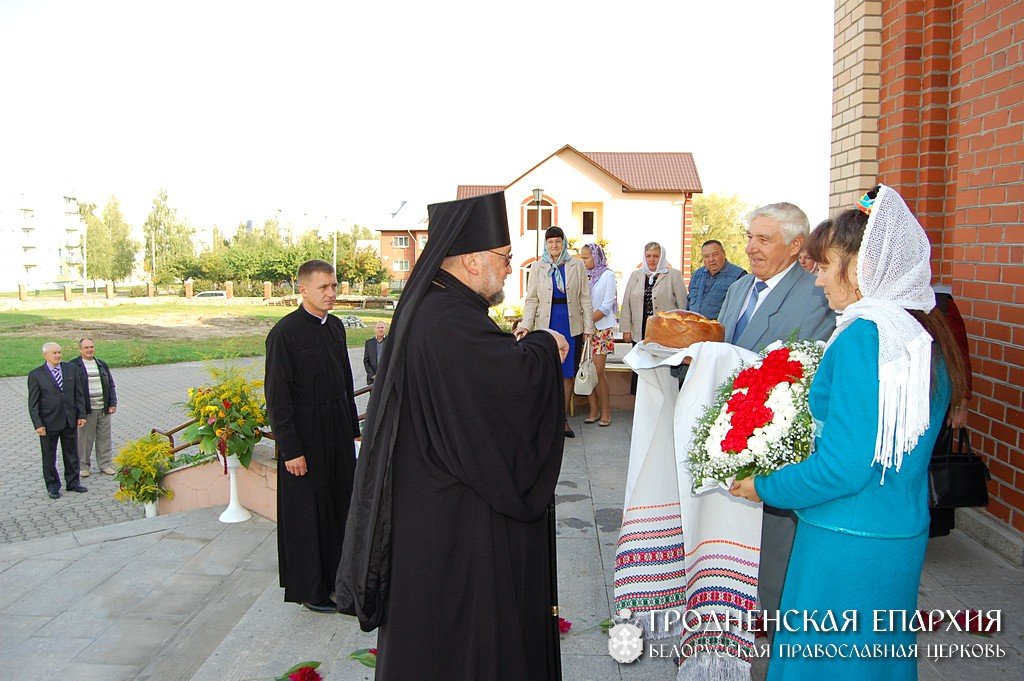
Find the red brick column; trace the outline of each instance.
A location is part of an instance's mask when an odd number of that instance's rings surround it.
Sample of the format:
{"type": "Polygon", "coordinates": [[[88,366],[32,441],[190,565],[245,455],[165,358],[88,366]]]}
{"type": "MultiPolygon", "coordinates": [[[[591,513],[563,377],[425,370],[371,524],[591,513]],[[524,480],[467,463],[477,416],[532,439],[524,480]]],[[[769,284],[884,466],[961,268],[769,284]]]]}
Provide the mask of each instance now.
{"type": "Polygon", "coordinates": [[[1024,373],[1024,197],[1024,64],[1024,3],[1001,0],[889,0],[883,7],[880,179],[899,188],[921,220],[934,244],[933,267],[938,279],[951,284],[968,329],[974,369],[974,400],[969,421],[975,446],[987,455],[993,479],[989,513],[1024,532],[1024,412],[1021,408],[1024,373]]]}
{"type": "Polygon", "coordinates": [[[1009,0],[883,0],[879,142],[879,180],[898,188],[925,227],[933,244],[933,272],[937,280],[951,284],[968,329],[974,373],[974,396],[969,422],[974,446],[986,455],[993,477],[989,513],[1024,533],[1024,391],[1024,246],[1024,60],[1024,2],[1009,0]]]}

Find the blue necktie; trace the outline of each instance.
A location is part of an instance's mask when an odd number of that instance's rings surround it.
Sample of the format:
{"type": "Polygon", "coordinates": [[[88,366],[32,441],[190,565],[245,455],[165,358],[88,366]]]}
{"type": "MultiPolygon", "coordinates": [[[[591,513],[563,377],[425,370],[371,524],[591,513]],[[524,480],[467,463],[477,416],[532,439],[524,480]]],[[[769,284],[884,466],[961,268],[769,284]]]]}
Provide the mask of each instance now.
{"type": "Polygon", "coordinates": [[[57,366],[51,368],[51,372],[60,390],[63,390],[62,371],[60,365],[55,365],[57,366]]]}
{"type": "Polygon", "coordinates": [[[733,344],[737,341],[747,326],[756,308],[760,293],[767,289],[767,284],[761,280],[757,280],[754,285],[754,290],[749,302],[744,311],[738,320],[734,329],[732,340],[733,344]]]}

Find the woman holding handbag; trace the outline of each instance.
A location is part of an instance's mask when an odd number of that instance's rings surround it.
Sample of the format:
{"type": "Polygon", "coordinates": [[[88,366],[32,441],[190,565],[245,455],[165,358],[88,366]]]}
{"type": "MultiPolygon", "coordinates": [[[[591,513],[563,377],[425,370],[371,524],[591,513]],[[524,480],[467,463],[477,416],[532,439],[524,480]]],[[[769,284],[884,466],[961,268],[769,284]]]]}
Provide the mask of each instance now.
{"type": "Polygon", "coordinates": [[[581,250],[581,259],[586,267],[593,308],[593,319],[596,332],[591,338],[589,348],[597,381],[596,388],[588,395],[589,405],[589,414],[583,423],[590,424],[596,423],[603,428],[611,425],[611,413],[609,387],[605,371],[607,355],[614,352],[614,344],[613,331],[616,324],[616,315],[618,311],[615,275],[608,266],[606,256],[602,247],[596,243],[588,243],[581,250]]]}
{"type": "Polygon", "coordinates": [[[570,349],[562,366],[565,400],[565,437],[576,437],[568,422],[569,405],[573,395],[573,384],[584,345],[595,332],[589,287],[583,262],[568,253],[564,231],[553,225],[545,233],[545,250],[540,260],[532,263],[529,270],[523,320],[513,333],[518,340],[534,329],[552,328],[562,334],[569,341],[570,349]]]}

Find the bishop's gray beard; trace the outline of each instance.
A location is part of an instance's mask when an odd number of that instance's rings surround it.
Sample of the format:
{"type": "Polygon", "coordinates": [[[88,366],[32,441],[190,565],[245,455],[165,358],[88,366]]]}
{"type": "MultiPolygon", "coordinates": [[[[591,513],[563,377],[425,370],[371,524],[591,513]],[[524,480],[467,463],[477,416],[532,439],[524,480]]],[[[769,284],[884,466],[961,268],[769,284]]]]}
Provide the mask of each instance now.
{"type": "Polygon", "coordinates": [[[503,287],[504,281],[504,276],[487,265],[484,271],[485,275],[485,290],[478,292],[488,303],[492,307],[502,303],[505,298],[503,287]]]}
{"type": "Polygon", "coordinates": [[[486,297],[489,306],[493,307],[500,304],[504,301],[505,297],[504,291],[500,289],[495,293],[486,297]]]}

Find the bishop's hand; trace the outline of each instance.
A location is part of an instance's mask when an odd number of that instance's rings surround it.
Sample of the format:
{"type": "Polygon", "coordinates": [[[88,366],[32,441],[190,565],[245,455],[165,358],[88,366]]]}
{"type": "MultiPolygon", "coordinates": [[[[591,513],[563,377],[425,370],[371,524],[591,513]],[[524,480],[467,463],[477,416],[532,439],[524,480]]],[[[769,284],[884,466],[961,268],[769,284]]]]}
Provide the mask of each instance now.
{"type": "Polygon", "coordinates": [[[552,329],[544,329],[555,338],[558,349],[561,362],[564,362],[569,351],[569,344],[562,334],[552,329]]]}

